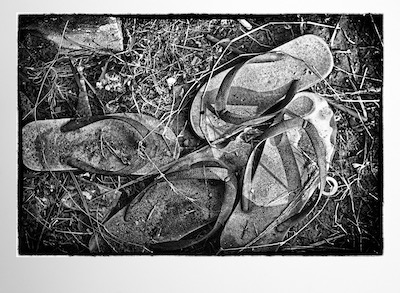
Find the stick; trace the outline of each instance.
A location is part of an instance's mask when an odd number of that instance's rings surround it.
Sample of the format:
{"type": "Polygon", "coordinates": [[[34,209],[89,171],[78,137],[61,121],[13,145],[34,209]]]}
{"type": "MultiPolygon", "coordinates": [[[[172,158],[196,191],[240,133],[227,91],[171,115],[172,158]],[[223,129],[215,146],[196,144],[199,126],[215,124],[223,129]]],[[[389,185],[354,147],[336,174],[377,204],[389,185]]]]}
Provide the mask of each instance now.
{"type": "Polygon", "coordinates": [[[88,95],[87,93],[85,79],[83,75],[83,67],[81,66],[75,67],[72,62],[71,58],[69,58],[69,64],[73,73],[76,82],[78,86],[78,91],[77,114],[82,117],[92,116],[91,108],[90,107],[88,95]]]}
{"type": "Polygon", "coordinates": [[[373,25],[378,37],[382,47],[384,47],[384,45],[380,34],[378,30],[374,20],[372,14],[370,14],[371,22],[372,20],[373,25]]]}
{"type": "MultiPolygon", "coordinates": [[[[207,40],[211,41],[211,42],[219,45],[223,47],[224,48],[228,47],[229,43],[230,45],[230,40],[228,39],[220,40],[217,38],[209,34],[208,34],[205,36],[207,40]]],[[[239,55],[244,54],[244,52],[232,46],[229,46],[229,50],[234,53],[239,55]]]]}
{"type": "Polygon", "coordinates": [[[343,105],[337,103],[329,99],[326,99],[329,104],[340,110],[345,112],[350,115],[363,121],[364,122],[365,122],[369,119],[366,117],[364,117],[360,115],[355,111],[343,105]]]}
{"type": "Polygon", "coordinates": [[[247,20],[243,19],[238,19],[238,22],[248,30],[251,30],[252,28],[252,26],[247,20]]]}
{"type": "Polygon", "coordinates": [[[77,108],[77,111],[80,116],[84,117],[88,116],[92,116],[91,108],[90,107],[88,95],[87,93],[85,79],[83,75],[83,67],[78,65],[77,70],[80,76],[79,82],[81,86],[82,90],[82,91],[79,92],[77,108]]]}

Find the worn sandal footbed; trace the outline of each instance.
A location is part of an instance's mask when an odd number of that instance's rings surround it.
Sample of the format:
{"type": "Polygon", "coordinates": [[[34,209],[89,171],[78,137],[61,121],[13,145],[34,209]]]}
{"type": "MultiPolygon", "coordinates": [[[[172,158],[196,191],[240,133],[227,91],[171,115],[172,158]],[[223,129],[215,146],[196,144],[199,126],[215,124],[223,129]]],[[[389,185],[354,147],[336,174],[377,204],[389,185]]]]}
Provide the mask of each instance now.
{"type": "Polygon", "coordinates": [[[180,250],[197,244],[213,236],[216,232],[220,231],[233,210],[237,194],[237,184],[236,177],[226,165],[217,159],[204,160],[200,157],[179,168],[169,172],[152,183],[139,193],[126,208],[121,210],[104,223],[105,232],[102,236],[119,252],[129,253],[142,252],[144,247],[146,251],[171,251],[180,250]],[[207,229],[210,224],[212,228],[207,229]]]}
{"type": "Polygon", "coordinates": [[[140,175],[156,173],[158,167],[171,162],[179,157],[180,149],[175,134],[158,120],[150,116],[128,113],[68,119],[55,119],[34,121],[24,126],[22,130],[22,153],[23,163],[29,168],[36,171],[57,171],[78,170],[107,175],[140,175]]]}

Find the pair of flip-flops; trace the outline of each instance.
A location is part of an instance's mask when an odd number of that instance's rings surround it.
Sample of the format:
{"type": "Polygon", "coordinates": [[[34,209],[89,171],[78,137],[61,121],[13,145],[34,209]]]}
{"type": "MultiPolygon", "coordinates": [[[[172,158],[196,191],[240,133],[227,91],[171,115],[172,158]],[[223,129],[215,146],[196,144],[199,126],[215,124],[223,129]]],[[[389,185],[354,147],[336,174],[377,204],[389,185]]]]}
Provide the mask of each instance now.
{"type": "Polygon", "coordinates": [[[27,167],[39,171],[80,169],[86,171],[111,175],[135,175],[164,173],[130,202],[125,209],[118,212],[104,223],[103,239],[120,243],[119,251],[138,252],[145,248],[151,250],[179,250],[198,244],[220,232],[220,248],[227,251],[250,249],[258,251],[276,250],[290,227],[308,213],[305,206],[319,185],[321,196],[324,189],[327,171],[334,152],[336,129],[332,111],[325,100],[316,94],[301,91],[322,80],[329,74],[333,66],[333,59],[327,44],[321,39],[312,35],[305,35],[289,42],[267,53],[255,57],[213,76],[199,91],[193,101],[190,114],[190,119],[194,132],[210,144],[205,147],[179,159],[179,147],[172,131],[154,118],[132,114],[126,114],[78,119],[63,119],[32,122],[23,128],[23,161],[27,167]]]}

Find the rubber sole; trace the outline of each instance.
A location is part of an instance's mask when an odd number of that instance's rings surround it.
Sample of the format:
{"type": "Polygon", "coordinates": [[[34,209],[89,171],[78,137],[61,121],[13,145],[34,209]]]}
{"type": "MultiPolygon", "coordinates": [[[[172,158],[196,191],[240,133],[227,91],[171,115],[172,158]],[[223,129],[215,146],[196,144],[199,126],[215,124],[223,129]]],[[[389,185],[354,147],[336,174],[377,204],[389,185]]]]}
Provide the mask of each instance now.
{"type": "Polygon", "coordinates": [[[74,131],[61,132],[60,127],[68,122],[71,118],[34,121],[24,126],[22,130],[22,155],[24,166],[36,171],[65,171],[77,169],[65,163],[63,158],[68,157],[76,158],[101,170],[114,171],[120,170],[131,163],[132,158],[136,158],[138,168],[129,173],[133,175],[144,175],[155,171],[155,165],[161,166],[178,158],[180,151],[176,136],[169,128],[162,125],[160,121],[150,116],[124,113],[115,115],[132,119],[141,123],[151,132],[142,142],[151,145],[153,152],[149,155],[151,159],[138,155],[138,146],[136,141],[137,131],[124,122],[108,119],[95,122],[74,131]]]}

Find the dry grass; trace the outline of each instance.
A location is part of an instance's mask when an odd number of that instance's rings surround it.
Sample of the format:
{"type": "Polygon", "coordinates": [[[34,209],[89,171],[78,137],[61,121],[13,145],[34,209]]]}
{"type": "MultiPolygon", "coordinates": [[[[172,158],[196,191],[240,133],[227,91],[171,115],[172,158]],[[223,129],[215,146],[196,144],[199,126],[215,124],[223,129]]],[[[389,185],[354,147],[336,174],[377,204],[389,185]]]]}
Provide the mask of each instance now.
{"type": "MultiPolygon", "coordinates": [[[[19,38],[19,106],[21,126],[33,120],[76,116],[76,94],[78,90],[69,62],[69,56],[74,64],[82,67],[91,108],[94,115],[121,112],[135,112],[149,114],[166,122],[180,138],[180,143],[189,151],[199,143],[186,127],[174,122],[175,114],[186,111],[191,95],[181,94],[182,86],[199,80],[211,70],[236,57],[239,52],[254,53],[266,51],[304,33],[314,33],[324,38],[331,47],[335,60],[334,70],[328,79],[311,88],[333,102],[352,110],[347,112],[335,109],[338,127],[337,149],[330,175],[339,182],[339,190],[336,196],[324,199],[313,214],[291,230],[279,253],[332,254],[378,254],[382,252],[382,165],[381,150],[382,62],[383,58],[382,21],[381,16],[359,15],[346,16],[334,15],[275,15],[247,19],[254,29],[251,33],[235,19],[197,19],[124,17],[125,51],[117,53],[83,50],[68,56],[61,55],[48,41],[31,32],[21,32],[19,38]],[[114,75],[114,82],[98,86],[107,73],[114,75]],[[170,77],[177,80],[172,88],[168,83],[170,77]],[[369,118],[364,121],[353,116],[369,118]]],[[[136,195],[149,182],[130,177],[107,176],[86,174],[34,172],[21,166],[19,205],[19,248],[21,254],[89,254],[89,240],[93,233],[103,233],[101,219],[109,213],[111,203],[120,196],[121,200],[117,209],[126,202],[126,198],[136,195]],[[99,190],[97,184],[110,189],[99,190]]],[[[216,254],[218,250],[217,239],[211,239],[207,244],[185,253],[216,254]]]]}

